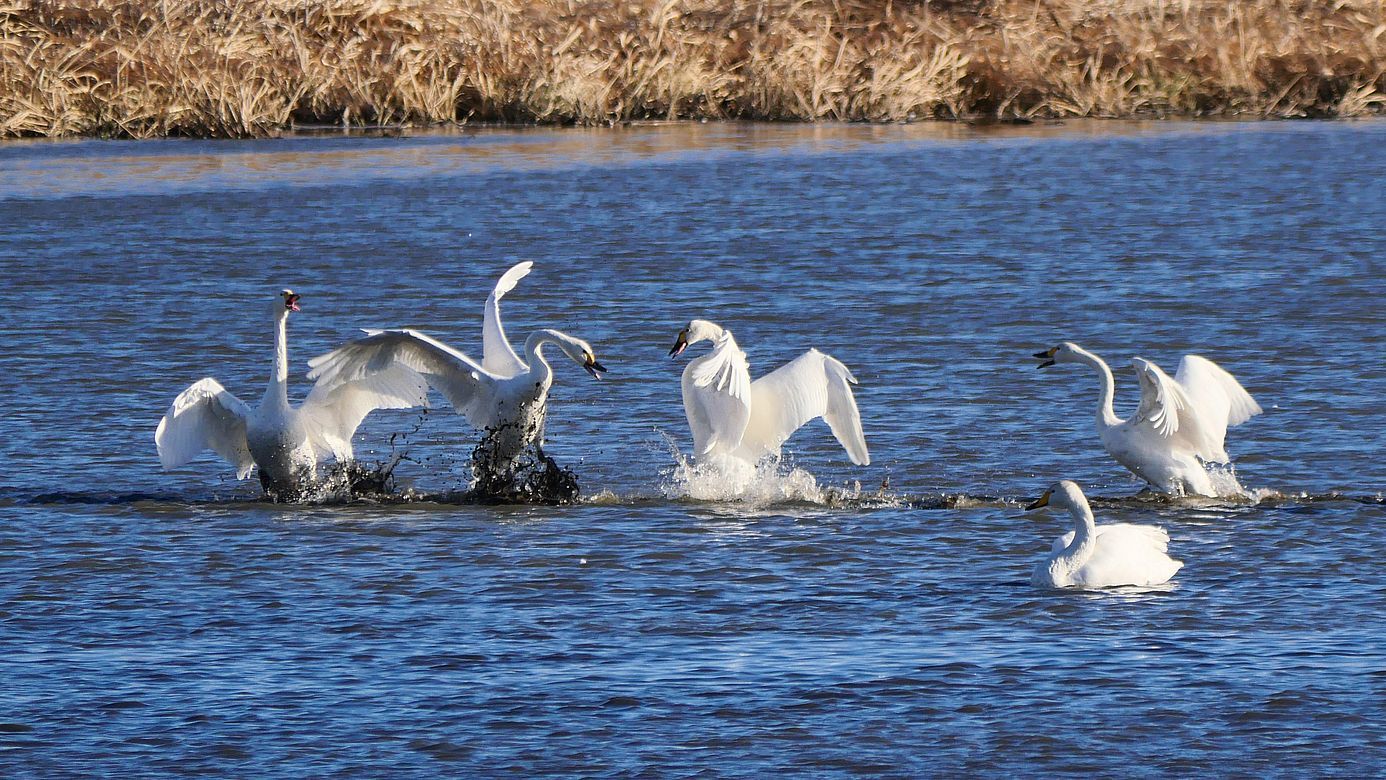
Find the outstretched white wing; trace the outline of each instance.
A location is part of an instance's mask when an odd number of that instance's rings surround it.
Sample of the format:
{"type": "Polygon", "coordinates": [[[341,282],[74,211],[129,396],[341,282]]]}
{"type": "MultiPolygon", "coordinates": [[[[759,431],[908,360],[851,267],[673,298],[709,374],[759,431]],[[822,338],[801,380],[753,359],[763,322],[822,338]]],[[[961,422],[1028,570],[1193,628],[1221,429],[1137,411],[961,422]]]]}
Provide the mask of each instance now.
{"type": "Polygon", "coordinates": [[[1203,437],[1199,454],[1205,461],[1224,462],[1230,460],[1223,446],[1227,428],[1241,424],[1264,411],[1231,374],[1206,358],[1193,354],[1183,357],[1175,378],[1183,388],[1190,402],[1189,412],[1198,419],[1198,429],[1203,437]]]}
{"type": "Polygon", "coordinates": [[[351,441],[358,427],[368,414],[377,409],[403,409],[426,405],[428,385],[419,373],[400,363],[393,363],[377,373],[372,373],[353,381],[341,382],[330,388],[321,383],[315,386],[299,409],[308,432],[310,442],[320,457],[329,453],[339,461],[350,460],[353,455],[351,441]]]}
{"type": "Polygon", "coordinates": [[[1171,378],[1153,363],[1138,358],[1133,361],[1140,379],[1142,398],[1135,418],[1137,422],[1147,421],[1158,434],[1175,442],[1208,462],[1225,462],[1229,460],[1224,444],[1227,427],[1244,422],[1263,410],[1231,375],[1211,361],[1196,355],[1185,355],[1175,378],[1171,378]]]}
{"type": "Polygon", "coordinates": [[[162,466],[166,470],[182,466],[204,450],[212,449],[234,466],[240,479],[247,478],[255,464],[248,450],[246,435],[246,420],[250,413],[248,407],[212,378],[204,378],[193,384],[177,396],[157,427],[155,438],[162,466]]]}
{"type": "Polygon", "coordinates": [[[693,436],[696,456],[704,457],[716,451],[729,452],[739,446],[751,411],[749,370],[746,358],[729,331],[724,331],[710,353],[690,361],[682,375],[682,392],[685,410],[693,436]]]}
{"type": "Polygon", "coordinates": [[[445,396],[456,411],[466,417],[473,426],[483,428],[493,424],[495,384],[497,379],[462,353],[424,334],[411,330],[366,331],[367,336],[348,343],[331,352],[312,359],[308,378],[317,381],[313,392],[332,393],[343,385],[382,374],[397,366],[403,366],[421,375],[426,382],[445,396]]]}
{"type": "Polygon", "coordinates": [[[483,331],[483,355],[482,368],[499,377],[512,377],[529,369],[513,350],[506,337],[500,320],[499,303],[502,297],[516,286],[518,282],[530,273],[533,264],[530,260],[513,265],[498,281],[485,304],[483,331]]]}
{"type": "Polygon", "coordinates": [[[815,418],[822,416],[855,465],[869,465],[870,459],[851,385],[857,381],[841,362],[814,349],[811,350],[751,384],[751,414],[742,441],[742,448],[755,457],[778,453],[782,444],[799,428],[815,418]]]}

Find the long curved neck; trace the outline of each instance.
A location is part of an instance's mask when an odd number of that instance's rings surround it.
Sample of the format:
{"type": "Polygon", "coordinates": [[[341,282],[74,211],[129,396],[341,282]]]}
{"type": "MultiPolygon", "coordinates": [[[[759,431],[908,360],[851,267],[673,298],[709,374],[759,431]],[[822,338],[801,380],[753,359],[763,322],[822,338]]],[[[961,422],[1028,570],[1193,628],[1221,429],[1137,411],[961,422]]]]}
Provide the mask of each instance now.
{"type": "Polygon", "coordinates": [[[1058,560],[1070,568],[1076,568],[1084,564],[1091,556],[1095,548],[1096,536],[1094,515],[1085,499],[1077,506],[1072,507],[1070,511],[1074,522],[1074,537],[1067,547],[1060,553],[1058,560]]]}
{"type": "Polygon", "coordinates": [[[1114,385],[1113,375],[1107,364],[1100,358],[1092,353],[1080,348],[1072,350],[1079,361],[1095,367],[1099,372],[1102,383],[1097,414],[1097,422],[1099,430],[1104,430],[1120,424],[1121,420],[1115,415],[1113,407],[1114,385]]]}
{"type": "Polygon", "coordinates": [[[530,373],[538,372],[551,376],[553,370],[542,354],[542,347],[548,343],[562,344],[562,335],[551,329],[539,329],[530,334],[526,340],[524,348],[527,361],[530,367],[530,373]]]}
{"type": "Polygon", "coordinates": [[[262,402],[265,405],[276,405],[288,408],[287,384],[288,376],[287,331],[287,311],[276,313],[274,319],[275,361],[272,375],[262,402]]]}

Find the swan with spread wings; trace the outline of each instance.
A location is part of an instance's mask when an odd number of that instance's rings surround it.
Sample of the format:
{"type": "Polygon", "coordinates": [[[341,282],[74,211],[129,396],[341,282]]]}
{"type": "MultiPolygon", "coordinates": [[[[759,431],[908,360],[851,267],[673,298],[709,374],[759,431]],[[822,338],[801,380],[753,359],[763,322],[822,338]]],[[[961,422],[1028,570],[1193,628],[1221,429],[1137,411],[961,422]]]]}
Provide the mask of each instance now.
{"type": "Polygon", "coordinates": [[[707,320],[694,319],[680,332],[669,356],[676,357],[690,346],[708,340],[714,345],[709,353],[690,360],[681,377],[684,407],[694,439],[695,456],[700,460],[728,457],[753,464],[765,456],[779,456],[783,443],[803,425],[821,416],[855,465],[869,465],[870,459],[852,386],[857,380],[841,362],[814,349],[752,382],[747,359],[729,330],[707,320]]]}
{"type": "Polygon", "coordinates": [[[1113,408],[1114,380],[1110,369],[1103,359],[1071,342],[1064,342],[1054,348],[1036,353],[1041,369],[1060,363],[1082,363],[1096,368],[1102,382],[1097,413],[1097,431],[1106,449],[1115,459],[1158,491],[1178,495],[1218,496],[1205,464],[1230,462],[1224,444],[1227,428],[1242,424],[1263,410],[1232,375],[1207,358],[1192,354],[1184,356],[1175,377],[1171,378],[1153,362],[1137,357],[1132,360],[1141,385],[1141,402],[1135,414],[1125,421],[1117,417],[1113,408]]]}

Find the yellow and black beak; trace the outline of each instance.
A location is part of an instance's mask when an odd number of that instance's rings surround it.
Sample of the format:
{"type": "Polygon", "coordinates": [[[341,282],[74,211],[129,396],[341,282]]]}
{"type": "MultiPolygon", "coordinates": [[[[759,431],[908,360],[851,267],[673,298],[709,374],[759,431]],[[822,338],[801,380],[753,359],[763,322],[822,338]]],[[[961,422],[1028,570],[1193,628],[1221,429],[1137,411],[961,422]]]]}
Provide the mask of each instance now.
{"type": "Polygon", "coordinates": [[[1025,507],[1026,512],[1048,506],[1052,491],[1053,490],[1046,490],[1038,499],[1025,507]]]}
{"type": "Polygon", "coordinates": [[[584,369],[595,379],[599,380],[602,378],[601,373],[608,370],[595,359],[594,355],[589,352],[585,356],[585,360],[583,364],[584,369]]]}
{"type": "Polygon", "coordinates": [[[1054,357],[1058,350],[1058,347],[1043,351],[1034,353],[1034,357],[1039,358],[1046,361],[1036,367],[1040,369],[1055,365],[1054,357]]]}
{"type": "Polygon", "coordinates": [[[676,342],[669,352],[669,357],[674,358],[681,354],[686,348],[688,344],[687,336],[689,331],[685,328],[679,332],[676,342]]]}

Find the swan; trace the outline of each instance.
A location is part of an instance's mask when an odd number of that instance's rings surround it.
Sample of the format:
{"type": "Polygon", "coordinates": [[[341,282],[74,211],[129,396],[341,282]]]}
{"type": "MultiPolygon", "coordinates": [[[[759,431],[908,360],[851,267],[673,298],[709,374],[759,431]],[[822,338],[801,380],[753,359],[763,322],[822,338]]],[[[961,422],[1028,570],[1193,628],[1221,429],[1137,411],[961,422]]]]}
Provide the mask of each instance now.
{"type": "Polygon", "coordinates": [[[1072,514],[1074,529],[1056,540],[1047,559],[1036,566],[1032,578],[1033,585],[1048,588],[1084,587],[1095,588],[1127,585],[1148,586],[1168,582],[1184,564],[1167,555],[1168,533],[1160,527],[1130,524],[1096,525],[1088,501],[1079,487],[1073,481],[1063,480],[1053,485],[1037,500],[1026,507],[1027,511],[1049,506],[1067,509],[1072,514]]]}
{"type": "Polygon", "coordinates": [[[1036,354],[1041,369],[1060,363],[1084,363],[1098,370],[1102,383],[1097,414],[1097,430],[1106,449],[1117,461],[1159,491],[1176,495],[1217,496],[1205,464],[1230,462],[1224,444],[1227,427],[1242,424],[1263,410],[1234,377],[1215,363],[1197,355],[1185,355],[1173,380],[1152,362],[1137,357],[1132,360],[1141,385],[1141,402],[1134,416],[1121,421],[1113,411],[1114,380],[1110,368],[1098,356],[1069,341],[1036,354]]]}
{"type": "Polygon", "coordinates": [[[274,365],[269,384],[259,405],[252,409],[212,378],[200,379],[178,395],[159,423],[154,438],[164,470],[180,467],[205,450],[211,449],[235,466],[238,479],[246,479],[257,466],[264,491],[278,500],[298,497],[315,482],[317,461],[329,454],[341,463],[352,459],[352,437],[366,415],[379,408],[411,408],[425,403],[427,387],[422,378],[404,366],[331,388],[315,388],[298,408],[291,407],[288,398],[287,320],[290,312],[299,312],[300,295],[285,288],[273,302],[274,340],[274,365]]]}
{"type": "Polygon", "coordinates": [[[309,361],[309,378],[316,381],[315,390],[331,392],[342,385],[361,381],[399,365],[419,373],[428,384],[440,392],[471,425],[486,432],[483,442],[485,462],[482,478],[504,482],[511,478],[520,458],[531,448],[541,458],[548,395],[554,374],[541,350],[551,343],[598,380],[607,369],[596,360],[593,348],[585,341],[547,327],[533,331],[525,341],[523,360],[512,350],[500,320],[499,302],[533,267],[527,260],[512,267],[500,278],[486,301],[483,323],[483,357],[480,364],[462,352],[419,331],[409,329],[365,330],[367,335],[309,361]]]}
{"type": "Polygon", "coordinates": [[[854,465],[869,465],[870,459],[851,385],[857,380],[840,361],[813,349],[752,383],[745,354],[738,346],[731,332],[708,320],[694,319],[680,332],[668,355],[675,358],[690,346],[706,340],[714,342],[710,353],[690,360],[682,374],[682,397],[693,438],[696,458],[727,457],[753,464],[766,455],[779,456],[782,444],[803,425],[822,416],[854,465]]]}

